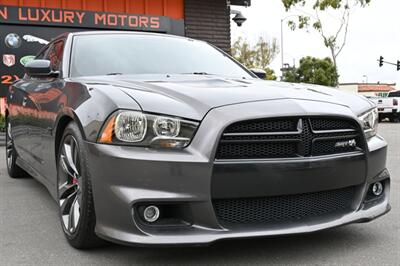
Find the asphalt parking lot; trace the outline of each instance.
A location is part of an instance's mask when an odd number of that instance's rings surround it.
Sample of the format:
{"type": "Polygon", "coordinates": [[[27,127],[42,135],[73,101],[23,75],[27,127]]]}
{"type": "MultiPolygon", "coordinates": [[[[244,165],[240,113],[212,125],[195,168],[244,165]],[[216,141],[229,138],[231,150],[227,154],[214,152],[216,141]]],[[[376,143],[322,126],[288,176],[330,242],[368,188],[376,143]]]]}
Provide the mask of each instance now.
{"type": "Polygon", "coordinates": [[[0,265],[61,265],[65,264],[76,265],[165,264],[308,264],[399,265],[400,259],[400,151],[400,124],[382,123],[380,127],[380,133],[386,138],[389,143],[388,167],[392,175],[392,192],[391,197],[392,211],[386,216],[367,224],[356,224],[307,235],[290,236],[269,238],[224,241],[205,247],[175,248],[139,248],[125,247],[111,244],[103,248],[87,251],[79,251],[70,247],[65,240],[61,230],[57,215],[57,206],[45,188],[39,183],[31,178],[17,179],[10,179],[6,171],[4,146],[0,148],[0,265]]]}

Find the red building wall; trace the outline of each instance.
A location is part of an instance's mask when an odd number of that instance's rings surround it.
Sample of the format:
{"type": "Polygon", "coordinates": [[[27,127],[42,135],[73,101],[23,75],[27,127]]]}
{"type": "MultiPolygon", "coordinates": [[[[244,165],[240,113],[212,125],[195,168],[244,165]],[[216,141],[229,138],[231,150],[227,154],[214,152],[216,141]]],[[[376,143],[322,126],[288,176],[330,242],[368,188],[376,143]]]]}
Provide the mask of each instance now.
{"type": "Polygon", "coordinates": [[[56,8],[65,9],[82,10],[104,12],[152,15],[159,16],[167,16],[173,19],[184,19],[184,0],[0,0],[0,5],[36,7],[47,8],[56,8]]]}

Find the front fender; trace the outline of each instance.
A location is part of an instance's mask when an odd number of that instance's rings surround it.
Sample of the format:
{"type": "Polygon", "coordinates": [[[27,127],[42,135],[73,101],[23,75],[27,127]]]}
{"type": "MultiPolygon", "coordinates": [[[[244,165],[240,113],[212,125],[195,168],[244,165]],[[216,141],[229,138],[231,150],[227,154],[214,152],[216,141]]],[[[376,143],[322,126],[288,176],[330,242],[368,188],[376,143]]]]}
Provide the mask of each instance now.
{"type": "MultiPolygon", "coordinates": [[[[81,85],[86,87],[85,92],[80,92],[80,96],[63,108],[59,115],[59,118],[64,115],[68,116],[78,123],[82,131],[83,136],[86,141],[95,142],[100,132],[103,125],[109,116],[118,109],[142,110],[138,103],[125,93],[115,86],[97,84],[95,85],[85,84],[87,85],[81,85]]],[[[68,88],[66,92],[68,94],[68,88]]]]}

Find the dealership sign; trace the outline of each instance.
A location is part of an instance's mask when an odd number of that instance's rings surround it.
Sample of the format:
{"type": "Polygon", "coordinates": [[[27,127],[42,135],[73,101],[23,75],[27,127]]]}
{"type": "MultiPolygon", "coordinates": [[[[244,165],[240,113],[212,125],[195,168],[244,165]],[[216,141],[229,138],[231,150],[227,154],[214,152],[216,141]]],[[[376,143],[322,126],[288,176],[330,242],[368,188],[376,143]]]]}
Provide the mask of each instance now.
{"type": "Polygon", "coordinates": [[[22,78],[25,74],[24,67],[28,62],[34,59],[34,55],[50,41],[55,37],[66,32],[71,32],[93,30],[108,30],[112,29],[134,31],[144,31],[184,35],[184,21],[181,19],[176,20],[163,16],[154,16],[131,14],[97,12],[77,10],[70,10],[46,8],[7,6],[0,6],[0,97],[4,97],[8,91],[8,87],[14,82],[22,78]]]}
{"type": "Polygon", "coordinates": [[[108,13],[102,12],[84,11],[57,9],[44,8],[26,7],[0,6],[0,24],[4,23],[13,24],[21,24],[70,27],[77,28],[110,29],[145,31],[173,33],[180,35],[184,32],[174,32],[174,28],[183,28],[183,20],[176,21],[164,16],[154,16],[119,13],[108,13]],[[177,27],[176,23],[182,24],[177,27]]]}

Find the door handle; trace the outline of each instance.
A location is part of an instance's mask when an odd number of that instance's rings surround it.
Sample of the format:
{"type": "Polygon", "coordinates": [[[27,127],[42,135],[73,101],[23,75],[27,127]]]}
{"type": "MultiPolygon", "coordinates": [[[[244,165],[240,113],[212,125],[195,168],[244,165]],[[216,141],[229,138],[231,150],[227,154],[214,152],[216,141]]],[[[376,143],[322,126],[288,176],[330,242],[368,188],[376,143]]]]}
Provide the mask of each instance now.
{"type": "Polygon", "coordinates": [[[27,103],[27,97],[23,97],[22,106],[25,107],[27,103]]]}

